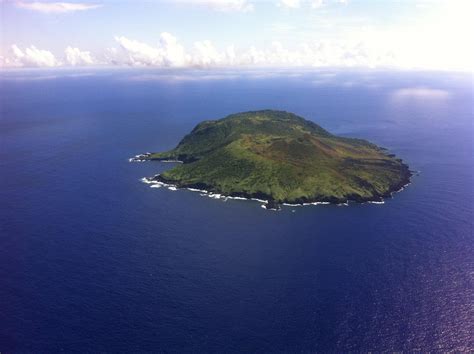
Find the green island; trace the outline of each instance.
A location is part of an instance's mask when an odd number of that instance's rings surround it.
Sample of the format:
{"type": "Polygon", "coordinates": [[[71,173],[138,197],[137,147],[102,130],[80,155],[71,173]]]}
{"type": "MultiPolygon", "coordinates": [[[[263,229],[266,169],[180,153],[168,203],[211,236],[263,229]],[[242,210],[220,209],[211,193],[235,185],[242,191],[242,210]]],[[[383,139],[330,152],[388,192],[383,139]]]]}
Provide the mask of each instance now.
{"type": "Polygon", "coordinates": [[[149,181],[181,188],[197,189],[229,197],[262,199],[268,201],[265,205],[268,209],[277,209],[283,204],[332,203],[363,202],[383,202],[383,198],[390,197],[392,193],[400,190],[410,182],[411,173],[407,165],[386,150],[365,140],[335,136],[313,122],[286,111],[262,110],[233,114],[218,120],[208,120],[200,123],[171,150],[165,152],[149,153],[136,156],[133,160],[181,161],[179,165],[149,179],[149,181]]]}

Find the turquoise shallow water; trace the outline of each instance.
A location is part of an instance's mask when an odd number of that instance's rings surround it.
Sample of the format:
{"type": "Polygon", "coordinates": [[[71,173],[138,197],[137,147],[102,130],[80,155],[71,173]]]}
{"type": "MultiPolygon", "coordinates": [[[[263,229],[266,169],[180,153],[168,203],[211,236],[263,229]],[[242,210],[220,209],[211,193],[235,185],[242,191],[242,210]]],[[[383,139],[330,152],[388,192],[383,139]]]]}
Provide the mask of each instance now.
{"type": "Polygon", "coordinates": [[[0,77],[0,240],[0,351],[15,351],[217,351],[221,352],[435,350],[474,350],[474,334],[473,153],[473,95],[472,76],[452,73],[355,71],[245,72],[247,73],[133,70],[1,72],[0,77]],[[128,163],[128,158],[138,153],[171,148],[201,120],[218,118],[233,112],[267,108],[288,110],[313,120],[334,133],[368,139],[391,150],[420,173],[409,187],[382,205],[288,207],[279,212],[265,211],[257,202],[212,200],[191,192],[149,188],[139,180],[169,166],[157,163],[128,163]]]}

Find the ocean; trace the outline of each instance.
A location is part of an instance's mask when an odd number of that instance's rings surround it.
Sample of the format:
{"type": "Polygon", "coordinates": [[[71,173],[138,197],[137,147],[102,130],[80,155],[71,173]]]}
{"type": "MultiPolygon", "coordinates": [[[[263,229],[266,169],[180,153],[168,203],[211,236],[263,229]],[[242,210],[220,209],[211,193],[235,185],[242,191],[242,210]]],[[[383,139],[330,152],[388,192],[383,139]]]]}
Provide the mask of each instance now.
{"type": "Polygon", "coordinates": [[[472,73],[365,70],[212,70],[91,69],[57,70],[16,70],[0,72],[0,352],[87,352],[106,351],[225,352],[459,351],[474,351],[474,163],[473,150],[474,94],[472,73]],[[151,188],[140,180],[172,166],[160,162],[130,163],[128,159],[140,153],[170,149],[201,120],[220,118],[231,113],[263,109],[287,110],[314,121],[334,134],[367,139],[392,151],[418,173],[407,188],[382,204],[362,204],[285,207],[279,212],[265,210],[255,201],[217,200],[188,191],[151,188]]]}

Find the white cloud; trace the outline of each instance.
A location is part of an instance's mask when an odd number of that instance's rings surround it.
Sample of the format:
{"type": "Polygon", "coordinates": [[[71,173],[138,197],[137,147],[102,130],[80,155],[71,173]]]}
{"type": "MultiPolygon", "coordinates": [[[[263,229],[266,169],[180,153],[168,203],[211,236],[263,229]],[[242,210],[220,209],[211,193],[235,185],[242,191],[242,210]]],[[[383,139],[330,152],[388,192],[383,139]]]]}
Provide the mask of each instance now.
{"type": "Polygon", "coordinates": [[[0,58],[0,66],[41,66],[50,67],[62,65],[77,66],[84,66],[98,64],[164,67],[205,67],[250,66],[289,67],[293,66],[320,67],[381,67],[396,66],[397,58],[395,54],[385,49],[375,49],[365,42],[356,41],[352,42],[332,40],[326,41],[304,42],[292,47],[287,47],[279,41],[274,41],[267,48],[259,48],[255,46],[237,49],[233,44],[222,49],[217,47],[210,40],[196,41],[188,52],[171,33],[163,32],[160,36],[157,45],[152,45],[122,36],[114,37],[120,47],[106,49],[103,55],[105,62],[98,62],[90,52],[81,50],[75,47],[69,46],[65,49],[63,62],[57,59],[51,51],[38,49],[34,46],[21,50],[16,44],[12,46],[11,56],[4,56],[0,58]]]}
{"type": "Polygon", "coordinates": [[[301,4],[300,1],[301,0],[280,0],[277,4],[277,6],[281,7],[290,8],[299,8],[301,4]]]}
{"type": "Polygon", "coordinates": [[[346,42],[332,40],[334,41],[323,41],[303,43],[292,49],[287,48],[280,42],[274,41],[270,47],[266,49],[258,49],[252,46],[247,50],[240,53],[238,62],[245,65],[274,66],[292,66],[335,67],[380,67],[393,66],[394,58],[392,53],[383,50],[377,51],[370,50],[369,46],[363,42],[346,42]]]}
{"type": "Polygon", "coordinates": [[[2,55],[0,55],[0,68],[3,67],[8,67],[13,66],[10,59],[9,58],[2,55]]]}
{"type": "MultiPolygon", "coordinates": [[[[146,65],[158,65],[161,57],[158,49],[141,42],[135,40],[131,40],[123,36],[115,37],[115,40],[119,43],[125,54],[125,64],[137,66],[146,65]]],[[[118,63],[122,61],[116,57],[118,63]]],[[[115,53],[119,53],[116,50],[115,53]]]]}
{"type": "Polygon", "coordinates": [[[8,66],[25,66],[48,67],[52,67],[60,65],[60,63],[50,51],[44,50],[39,49],[34,46],[31,46],[22,51],[17,45],[12,45],[11,50],[12,48],[13,58],[10,62],[8,66]]]}
{"type": "Polygon", "coordinates": [[[184,66],[188,60],[184,48],[177,40],[174,36],[166,32],[165,32],[160,35],[159,45],[155,47],[149,45],[135,40],[131,40],[123,36],[114,38],[121,46],[122,52],[115,50],[109,50],[109,55],[112,55],[111,61],[115,63],[120,63],[135,66],[165,66],[169,67],[178,66],[184,66]]]}
{"type": "Polygon", "coordinates": [[[125,64],[135,66],[182,67],[196,66],[205,67],[246,65],[259,66],[305,66],[326,67],[331,66],[354,67],[370,67],[393,66],[396,58],[392,52],[384,49],[377,50],[372,48],[369,44],[359,41],[350,42],[333,40],[302,43],[296,47],[290,48],[285,47],[281,42],[275,41],[267,48],[258,48],[254,46],[238,50],[232,45],[220,50],[209,40],[195,42],[191,51],[187,52],[174,36],[165,32],[160,35],[160,40],[157,47],[124,37],[115,37],[116,41],[121,45],[120,50],[114,49],[109,49],[107,54],[108,62],[112,64],[125,64]]]}
{"type": "Polygon", "coordinates": [[[64,59],[60,61],[49,50],[41,50],[33,46],[23,49],[15,45],[11,47],[11,55],[0,58],[0,66],[43,66],[50,67],[63,65],[78,66],[84,66],[97,64],[162,67],[224,67],[229,66],[290,67],[294,66],[319,67],[399,67],[400,58],[387,48],[373,46],[371,42],[330,40],[302,42],[289,48],[279,41],[273,41],[270,46],[263,48],[253,46],[237,49],[233,44],[223,48],[216,47],[210,40],[196,41],[188,52],[171,33],[163,32],[160,36],[157,45],[152,45],[122,36],[114,37],[120,47],[106,49],[102,56],[106,60],[101,62],[97,61],[90,52],[69,46],[64,50],[64,59]]]}
{"type": "Polygon", "coordinates": [[[322,7],[324,3],[324,1],[322,0],[312,0],[311,3],[311,8],[316,9],[318,9],[322,7]]]}
{"type": "Polygon", "coordinates": [[[331,3],[340,4],[344,4],[344,5],[348,4],[348,0],[280,0],[276,3],[278,7],[286,8],[290,8],[294,9],[306,7],[308,6],[313,9],[319,9],[326,5],[331,3]]]}
{"type": "Polygon", "coordinates": [[[65,50],[66,60],[68,64],[73,66],[90,65],[94,64],[94,60],[92,57],[91,53],[87,51],[81,51],[77,48],[75,48],[68,46],[65,50]]]}
{"type": "Polygon", "coordinates": [[[246,52],[242,53],[239,59],[239,64],[249,65],[263,65],[266,61],[266,56],[264,51],[262,50],[258,50],[255,46],[251,46],[246,52]]]}
{"type": "MultiPolygon", "coordinates": [[[[211,41],[207,40],[194,43],[195,55],[192,56],[192,62],[194,65],[203,66],[217,65],[221,64],[222,60],[224,56],[220,53],[218,51],[214,46],[211,41]]],[[[233,52],[233,49],[230,49],[230,55],[235,57],[235,52],[233,52]]]]}
{"type": "Polygon", "coordinates": [[[179,44],[177,38],[171,34],[167,32],[163,32],[160,36],[160,45],[159,50],[162,56],[162,63],[166,66],[181,66],[185,65],[188,60],[183,45],[179,44]]]}
{"type": "Polygon", "coordinates": [[[175,2],[194,5],[203,6],[207,7],[216,11],[227,12],[250,12],[254,10],[254,4],[247,0],[175,0],[175,2]]]}
{"type": "Polygon", "coordinates": [[[47,14],[52,13],[64,13],[94,9],[103,6],[99,4],[81,3],[59,2],[41,2],[37,1],[33,2],[27,2],[19,1],[14,3],[17,7],[47,14]]]}

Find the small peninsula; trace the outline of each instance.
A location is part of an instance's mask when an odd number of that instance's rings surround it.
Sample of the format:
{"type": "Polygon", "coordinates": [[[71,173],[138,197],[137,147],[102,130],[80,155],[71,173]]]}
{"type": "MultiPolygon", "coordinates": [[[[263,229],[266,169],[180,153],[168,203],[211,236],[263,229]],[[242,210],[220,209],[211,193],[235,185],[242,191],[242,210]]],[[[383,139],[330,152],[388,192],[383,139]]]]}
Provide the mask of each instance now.
{"type": "Polygon", "coordinates": [[[407,165],[384,149],[365,140],[335,136],[313,122],[286,111],[263,110],[233,114],[218,120],[202,121],[171,150],[164,152],[142,154],[130,159],[136,161],[156,160],[161,161],[178,161],[183,163],[147,180],[151,183],[158,183],[176,188],[187,188],[230,197],[266,200],[265,208],[277,209],[283,204],[302,204],[362,202],[383,202],[383,198],[390,197],[392,193],[400,190],[410,182],[411,173],[407,165]]]}

